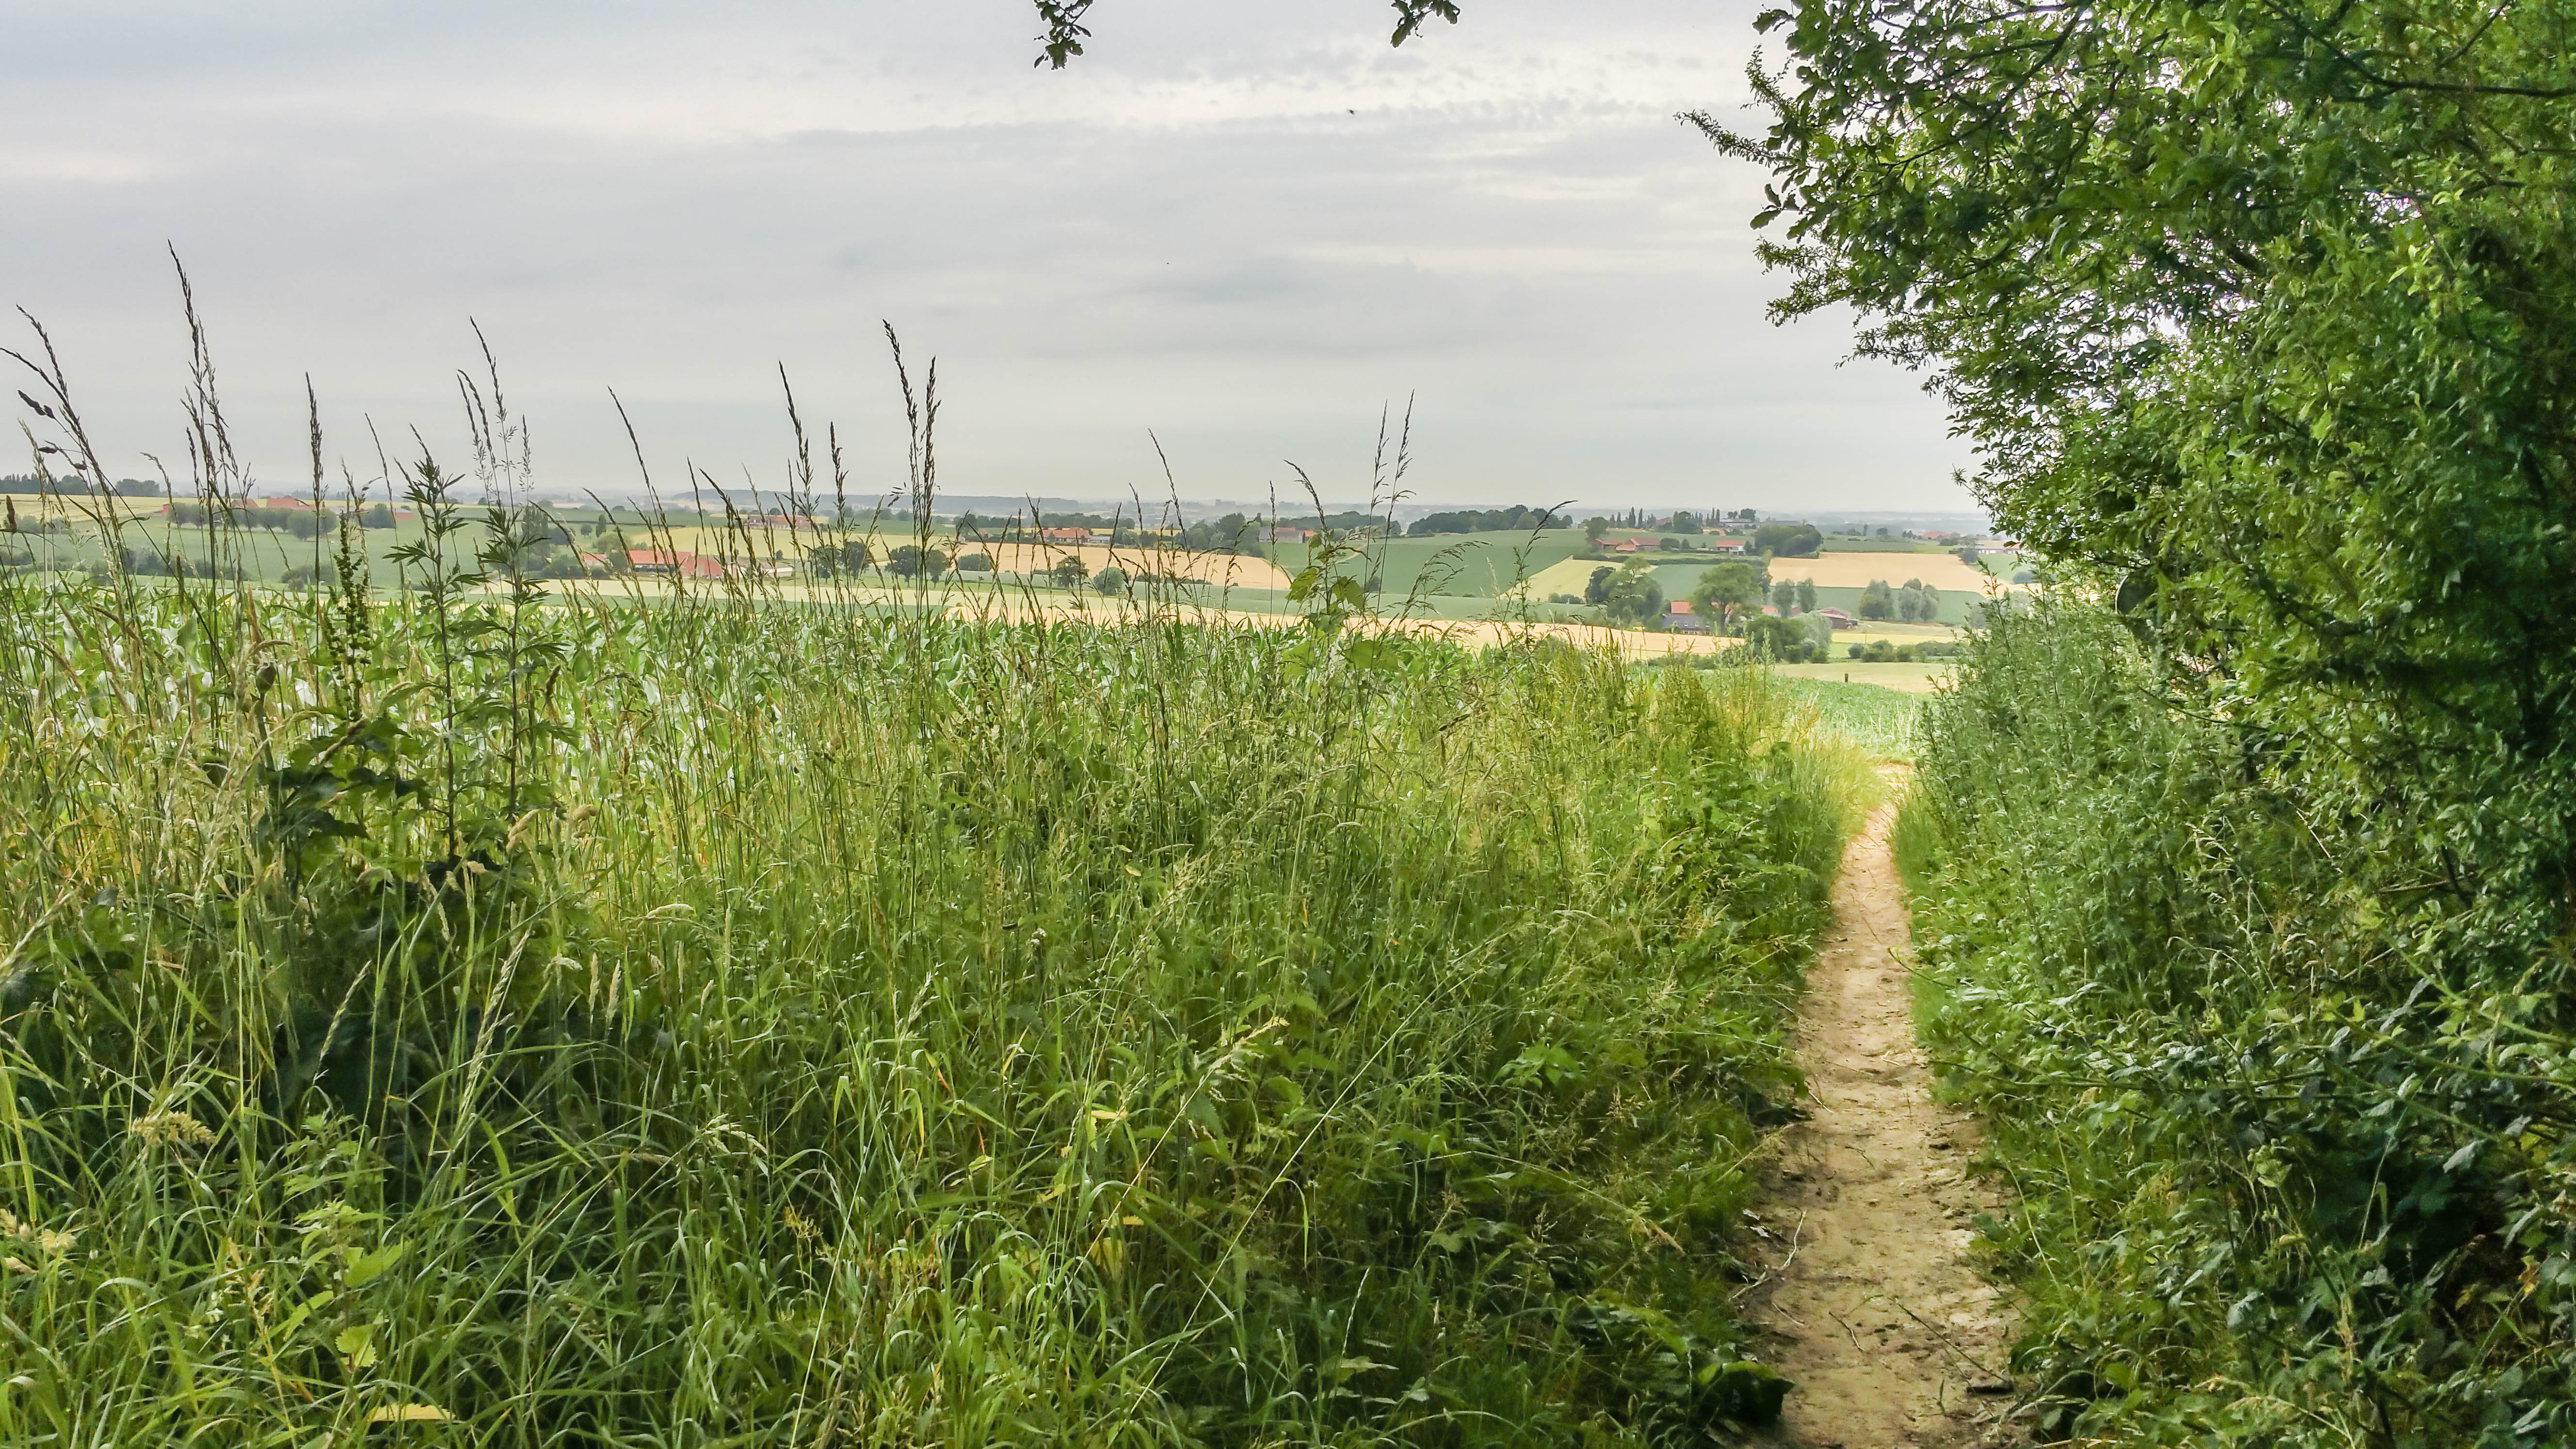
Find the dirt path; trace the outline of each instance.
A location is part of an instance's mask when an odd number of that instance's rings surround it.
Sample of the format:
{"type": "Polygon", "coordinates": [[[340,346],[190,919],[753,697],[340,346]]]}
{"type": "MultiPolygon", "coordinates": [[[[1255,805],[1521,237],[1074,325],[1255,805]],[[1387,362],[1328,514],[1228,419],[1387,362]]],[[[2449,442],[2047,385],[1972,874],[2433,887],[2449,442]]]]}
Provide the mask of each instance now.
{"type": "Polygon", "coordinates": [[[1809,1082],[1809,1117],[1783,1132],[1770,1158],[1767,1200],[1758,1220],[1769,1245],[1770,1273],[1749,1316],[1774,1336],[1773,1361],[1797,1383],[1773,1443],[1815,1449],[1942,1449],[2011,1441],[2001,1419],[2012,1400],[2003,1374],[2008,1325],[2000,1294],[1980,1280],[1970,1260],[1970,1218],[1993,1199],[1962,1171],[1975,1146],[1973,1122],[1931,1101],[1926,1065],[1914,1039],[1908,996],[1908,917],[1887,844],[1893,808],[1881,808],[1847,852],[1835,889],[1835,920],[1809,976],[1794,1045],[1809,1082]]]}

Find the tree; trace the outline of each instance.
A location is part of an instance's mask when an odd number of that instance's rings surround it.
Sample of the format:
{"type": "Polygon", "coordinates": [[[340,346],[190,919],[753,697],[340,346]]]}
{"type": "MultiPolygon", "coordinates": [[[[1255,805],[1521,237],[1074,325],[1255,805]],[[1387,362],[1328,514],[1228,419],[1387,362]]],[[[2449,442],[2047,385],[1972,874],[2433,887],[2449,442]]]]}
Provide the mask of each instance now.
{"type": "Polygon", "coordinates": [[[1760,583],[1753,565],[1744,561],[1727,561],[1702,571],[1690,597],[1694,612],[1704,617],[1715,617],[1730,632],[1735,611],[1761,597],[1760,583]]]}
{"type": "Polygon", "coordinates": [[[1798,615],[1796,621],[1805,632],[1811,649],[1810,658],[1823,659],[1832,646],[1834,629],[1832,621],[1819,613],[1810,611],[1798,615]]]}
{"type": "Polygon", "coordinates": [[[1816,587],[1812,579],[1803,579],[1796,580],[1796,607],[1801,614],[1814,614],[1818,607],[1818,596],[1816,587]]]}
{"type": "Polygon", "coordinates": [[[1782,661],[1804,659],[1809,653],[1807,631],[1796,621],[1782,617],[1759,615],[1748,618],[1745,627],[1745,647],[1754,657],[1782,661]]]}
{"type": "Polygon", "coordinates": [[[1615,572],[1607,585],[1605,603],[1612,621],[1636,627],[1660,625],[1665,613],[1665,599],[1659,583],[1642,563],[1633,560],[1615,572]]]}
{"type": "Polygon", "coordinates": [[[1813,557],[1821,550],[1823,538],[1819,530],[1808,524],[1773,523],[1760,525],[1754,530],[1753,547],[1761,553],[1783,557],[1813,557]]]}
{"type": "Polygon", "coordinates": [[[1051,574],[1058,586],[1068,589],[1078,588],[1089,575],[1089,570],[1079,557],[1067,554],[1052,567],[1051,574]]]}
{"type": "Polygon", "coordinates": [[[1857,606],[1858,616],[1864,619],[1883,621],[1893,618],[1896,613],[1896,602],[1893,592],[1885,580],[1872,580],[1863,590],[1857,606]]]}
{"type": "Polygon", "coordinates": [[[1975,567],[1979,558],[1979,552],[1974,544],[1965,544],[1958,547],[1953,551],[1963,564],[1975,567]]]}
{"type": "Polygon", "coordinates": [[[1689,511],[1676,511],[1672,517],[1670,526],[1675,533],[1686,536],[1700,534],[1703,530],[1696,514],[1689,511]]]}
{"type": "Polygon", "coordinates": [[[889,554],[887,570],[900,578],[910,578],[921,574],[935,579],[945,573],[949,566],[947,554],[936,547],[925,549],[915,545],[905,545],[894,548],[889,554]]]}
{"type": "Polygon", "coordinates": [[[1195,551],[1238,553],[1256,551],[1258,524],[1240,512],[1231,512],[1213,521],[1189,525],[1182,530],[1179,542],[1182,548],[1195,551]]]}
{"type": "Polygon", "coordinates": [[[1797,597],[1796,582],[1784,579],[1773,582],[1769,592],[1769,601],[1785,615],[1794,611],[1797,597]]]}
{"type": "Polygon", "coordinates": [[[2528,831],[2459,833],[2426,878],[2463,881],[2464,851],[2524,879],[2576,862],[2576,576],[2562,540],[2576,534],[2576,335],[2576,11],[2562,0],[2286,4],[2276,0],[2151,0],[2032,8],[1993,0],[1793,0],[1782,67],[1760,85],[1772,116],[1759,137],[1694,118],[1725,149],[1771,168],[1765,258],[1789,277],[1781,318],[1848,306],[1863,317],[1862,352],[1926,369],[1982,463],[1972,482],[2003,528],[2032,544],[2058,578],[2103,595],[2168,660],[2176,688],[2226,692],[2228,717],[2308,787],[2371,803],[2354,818],[2409,856],[2444,823],[2552,792],[2528,831]]]}
{"type": "MultiPolygon", "coordinates": [[[[1094,0],[1034,0],[1035,10],[1043,29],[1036,65],[1062,70],[1072,59],[1082,55],[1093,34],[1084,22],[1094,0]]],[[[1461,15],[1458,0],[1391,0],[1398,19],[1390,43],[1399,47],[1436,17],[1455,25],[1461,15]]]]}
{"type": "Polygon", "coordinates": [[[379,503],[367,507],[360,514],[361,528],[372,529],[391,529],[397,525],[392,508],[388,504],[379,503]]]}
{"type": "Polygon", "coordinates": [[[1602,566],[1593,570],[1588,579],[1584,592],[1584,602],[1593,605],[1604,605],[1608,602],[1611,583],[1618,570],[1610,566],[1602,566]]]}
{"type": "Polygon", "coordinates": [[[1117,596],[1128,592],[1129,578],[1127,572],[1116,564],[1105,566],[1090,578],[1090,584],[1095,591],[1105,596],[1117,596]]]}
{"type": "Polygon", "coordinates": [[[993,571],[995,562],[991,554],[979,551],[963,554],[955,560],[954,567],[961,572],[971,572],[986,573],[993,571]]]}
{"type": "Polygon", "coordinates": [[[1584,520],[1583,531],[1588,544],[1598,545],[1612,525],[1608,518],[1601,516],[1595,516],[1584,520]]]}

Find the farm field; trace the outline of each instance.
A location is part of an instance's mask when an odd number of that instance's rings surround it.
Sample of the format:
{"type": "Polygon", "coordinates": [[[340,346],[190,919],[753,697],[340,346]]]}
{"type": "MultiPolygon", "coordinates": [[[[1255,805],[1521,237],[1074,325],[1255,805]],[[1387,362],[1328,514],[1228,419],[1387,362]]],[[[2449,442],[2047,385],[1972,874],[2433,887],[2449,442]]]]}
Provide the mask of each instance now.
{"type": "Polygon", "coordinates": [[[1772,558],[1768,565],[1774,580],[1806,580],[1822,587],[1861,589],[1873,580],[1884,580],[1893,585],[1914,577],[1945,593],[1957,592],[1971,598],[1987,598],[1996,586],[1995,576],[1979,567],[1963,563],[1952,553],[1903,554],[1826,552],[1814,558],[1772,558]]]}
{"type": "MultiPolygon", "coordinates": [[[[659,579],[628,577],[555,581],[553,586],[561,598],[608,601],[736,601],[752,606],[812,604],[877,612],[934,612],[965,622],[1060,620],[1108,625],[1174,620],[1200,625],[1297,628],[1308,618],[1307,607],[1277,592],[1153,586],[1134,596],[1106,597],[1088,588],[1027,587],[1017,583],[946,582],[936,586],[852,585],[776,579],[735,585],[705,581],[675,586],[659,579]]],[[[1586,649],[1604,649],[1632,658],[1721,654],[1740,642],[1695,634],[1618,629],[1588,621],[1586,610],[1540,606],[1503,608],[1501,601],[1436,597],[1415,601],[1410,613],[1402,601],[1386,603],[1390,611],[1351,621],[1354,630],[1448,639],[1481,648],[1525,637],[1553,638],[1586,649]]]]}
{"type": "Polygon", "coordinates": [[[1823,551],[1849,553],[1921,553],[1952,552],[1957,545],[1929,540],[1888,536],[1839,534],[1829,532],[1824,535],[1823,551]]]}
{"type": "MultiPolygon", "coordinates": [[[[1975,611],[1986,602],[2010,592],[1996,577],[1980,568],[1962,564],[1953,553],[1876,553],[1824,556],[1819,559],[1771,559],[1766,562],[1776,580],[1807,578],[1818,584],[1818,606],[1856,611],[1861,593],[1872,579],[1883,579],[1895,586],[1915,577],[1941,591],[1941,623],[1964,626],[1975,622],[1975,611]],[[1849,577],[1854,583],[1824,582],[1849,577]]],[[[1615,562],[1569,557],[1531,578],[1529,595],[1539,600],[1558,593],[1581,594],[1595,569],[1618,566],[1615,562]]],[[[1668,598],[1687,598],[1703,571],[1724,559],[1714,557],[1684,562],[1652,561],[1647,565],[1668,598]]]]}
{"type": "Polygon", "coordinates": [[[1785,680],[1845,682],[1914,694],[1930,693],[1951,677],[1954,667],[1949,660],[1931,660],[1915,663],[1849,661],[1838,660],[1813,663],[1767,665],[1774,675],[1785,680]]]}
{"type": "MultiPolygon", "coordinates": [[[[1535,532],[1491,532],[1377,540],[1363,546],[1384,593],[1401,598],[1421,586],[1423,592],[1452,596],[1494,598],[1511,590],[1518,578],[1537,574],[1580,550],[1586,542],[1580,530],[1560,529],[1535,532]]],[[[1273,546],[1271,553],[1292,573],[1312,560],[1312,550],[1298,543],[1273,546]]]]}
{"type": "MultiPolygon", "coordinates": [[[[1387,542],[1377,609],[1454,623],[1525,617],[1547,623],[1585,621],[1590,611],[1545,602],[1546,590],[1533,587],[1526,603],[1480,591],[1494,568],[1506,568],[1527,535],[1469,535],[1387,542]],[[1454,575],[1445,589],[1407,597],[1429,560],[1452,549],[1475,567],[1454,575]]],[[[1205,586],[1196,602],[1238,613],[1296,615],[1301,610],[1285,598],[1288,571],[1264,557],[1091,545],[958,544],[951,535],[934,533],[934,548],[987,551],[1007,574],[1043,570],[1070,556],[1092,574],[1108,566],[1192,578],[1205,586]]],[[[713,559],[751,560],[800,572],[807,551],[824,535],[779,529],[739,530],[689,523],[651,524],[629,521],[607,528],[579,517],[568,522],[576,550],[613,554],[619,547],[672,549],[713,559]]],[[[328,565],[329,543],[262,527],[227,530],[220,545],[227,567],[238,567],[248,581],[278,585],[312,577],[328,565]]],[[[108,560],[87,517],[71,501],[43,500],[67,531],[45,532],[33,527],[13,538],[40,571],[106,567],[108,560]]],[[[129,552],[144,561],[183,560],[202,571],[210,544],[202,526],[177,525],[136,505],[160,506],[158,500],[119,500],[132,517],[121,535],[129,552]]],[[[360,530],[366,576],[376,589],[396,589],[402,577],[391,555],[422,540],[422,525],[408,520],[392,527],[360,530]]],[[[763,586],[786,598],[838,596],[845,586],[791,575],[763,586]]],[[[830,537],[863,545],[880,562],[916,537],[882,532],[830,537]]],[[[955,580],[943,584],[969,613],[977,590],[1016,591],[1021,585],[1008,577],[990,581],[955,580]]],[[[1656,570],[1670,597],[1685,596],[1704,564],[1666,564],[1656,570]]],[[[1973,623],[1973,597],[1945,592],[1942,623],[1973,623]]],[[[1843,635],[1850,643],[1911,635],[1907,626],[1890,624],[1843,635]]],[[[1819,603],[1855,608],[1859,590],[1820,589],[1819,603]]],[[[1580,533],[1559,531],[1546,537],[1545,550],[1569,550],[1580,545],[1580,533]]],[[[647,579],[594,586],[657,595],[661,588],[647,579]]],[[[904,582],[875,573],[862,591],[904,591],[904,582]]],[[[1652,652],[1705,650],[1708,640],[1677,639],[1652,652]]],[[[1578,593],[1593,564],[1585,564],[1570,589],[1578,593]]],[[[701,579],[697,588],[722,593],[722,585],[701,579]]],[[[37,509],[28,508],[27,523],[38,524],[37,509]]],[[[1289,546],[1302,568],[1303,548],[1289,546]]]]}
{"type": "Polygon", "coordinates": [[[1920,721],[1928,688],[1917,687],[1921,680],[1901,673],[1864,678],[1860,670],[1904,670],[1910,666],[1854,665],[1849,681],[1819,672],[1823,666],[1768,666],[1775,689],[1815,710],[1816,727],[1847,741],[1875,761],[1912,761],[1918,747],[1920,721]]]}

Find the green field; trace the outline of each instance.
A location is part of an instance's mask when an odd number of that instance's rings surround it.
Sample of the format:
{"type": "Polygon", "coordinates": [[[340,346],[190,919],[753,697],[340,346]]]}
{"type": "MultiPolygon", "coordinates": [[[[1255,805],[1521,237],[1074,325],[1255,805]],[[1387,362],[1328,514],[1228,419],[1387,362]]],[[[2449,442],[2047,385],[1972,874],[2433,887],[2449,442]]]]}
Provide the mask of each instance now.
{"type": "MultiPolygon", "coordinates": [[[[1365,562],[1346,563],[1345,570],[1379,581],[1382,609],[1400,611],[1410,595],[1415,616],[1468,621],[1494,616],[1497,600],[1517,580],[1575,557],[1585,545],[1579,530],[1551,530],[1538,534],[1492,533],[1366,542],[1365,562]]],[[[130,523],[122,535],[124,547],[148,571],[177,562],[203,576],[217,552],[227,573],[237,567],[246,581],[279,584],[311,577],[327,564],[328,546],[272,528],[233,528],[212,539],[202,527],[176,526],[156,516],[130,523]]],[[[24,532],[11,539],[38,571],[104,569],[110,557],[85,519],[73,533],[24,532]]],[[[402,582],[393,551],[420,541],[421,525],[416,520],[385,529],[360,530],[371,586],[390,590],[402,582]]],[[[1704,569],[1721,560],[1652,563],[1653,572],[1668,598],[1687,598],[1704,569]]],[[[612,551],[616,540],[592,534],[595,510],[564,512],[577,548],[597,552],[612,551]]],[[[1980,601],[1958,589],[1942,592],[1941,624],[1973,625],[1980,601]]],[[[1276,590],[1236,589],[1230,597],[1234,606],[1260,611],[1289,611],[1276,590]]],[[[1860,588],[1819,587],[1818,604],[1857,614],[1860,588]]],[[[1289,545],[1269,550],[1281,566],[1294,572],[1312,557],[1304,546],[1289,545]]],[[[1530,616],[1548,620],[1591,617],[1533,598],[1530,616]]],[[[660,526],[629,522],[629,545],[655,546],[660,526]]],[[[1580,592],[1580,568],[1562,580],[1566,592],[1580,592]]],[[[2018,564],[2008,558],[1999,563],[2007,573],[2018,564]]]]}
{"type": "MultiPolygon", "coordinates": [[[[1817,727],[1849,742],[1872,759],[1911,761],[1917,748],[1923,696],[1871,682],[1843,682],[1835,679],[1775,671],[1775,687],[1814,710],[1817,727]]],[[[1916,669],[1920,666],[1854,666],[1858,669],[1916,669]]],[[[1826,666],[1791,666],[1786,668],[1822,670],[1826,666]]]]}
{"type": "Polygon", "coordinates": [[[1907,553],[1953,553],[1958,545],[1926,540],[1889,536],[1836,534],[1824,534],[1824,550],[1830,552],[1907,553]]]}
{"type": "MultiPolygon", "coordinates": [[[[1508,591],[1517,580],[1580,552],[1586,543],[1580,530],[1548,530],[1539,532],[1481,533],[1367,541],[1362,544],[1372,572],[1390,598],[1400,598],[1418,589],[1427,594],[1490,598],[1508,591]]],[[[1312,552],[1303,546],[1287,545],[1269,550],[1276,561],[1293,572],[1311,562],[1312,552]]]]}
{"type": "Polygon", "coordinates": [[[466,592],[474,530],[421,534],[411,591],[296,594],[123,577],[0,574],[0,897],[13,927],[0,1003],[9,1341],[0,1440],[78,1444],[1664,1444],[1770,1414],[1782,1392],[1730,1310],[1750,1157],[1796,1087],[1782,1031],[1865,768],[1758,671],[1638,671],[1555,644],[1494,651],[1303,630],[998,625],[703,595],[648,607],[466,592]]]}

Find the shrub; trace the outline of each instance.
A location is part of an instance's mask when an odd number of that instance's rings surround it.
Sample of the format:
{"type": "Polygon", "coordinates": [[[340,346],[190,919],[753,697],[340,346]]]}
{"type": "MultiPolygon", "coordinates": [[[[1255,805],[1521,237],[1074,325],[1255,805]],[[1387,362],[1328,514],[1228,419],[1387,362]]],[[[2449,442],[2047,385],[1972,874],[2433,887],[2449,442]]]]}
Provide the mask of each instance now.
{"type": "Polygon", "coordinates": [[[2130,1442],[2244,1444],[2564,1443],[2576,1394],[2576,1224],[2550,1206],[2576,1177],[2576,1140],[2555,1125],[2576,1119],[2576,1038],[2555,887],[2516,903],[2509,880],[2443,881],[2438,849],[2409,860],[2326,831],[2316,803],[2264,767],[2271,743],[2173,693],[2110,614],[2061,603],[1995,615],[1927,716],[1918,790],[1901,833],[1919,887],[1917,929],[1936,1006],[1928,1025],[1953,1087],[1995,1121],[1995,1158],[2018,1192],[1991,1240],[2027,1302],[2018,1363],[2049,1399],[2043,1429],[2130,1442]]]}

